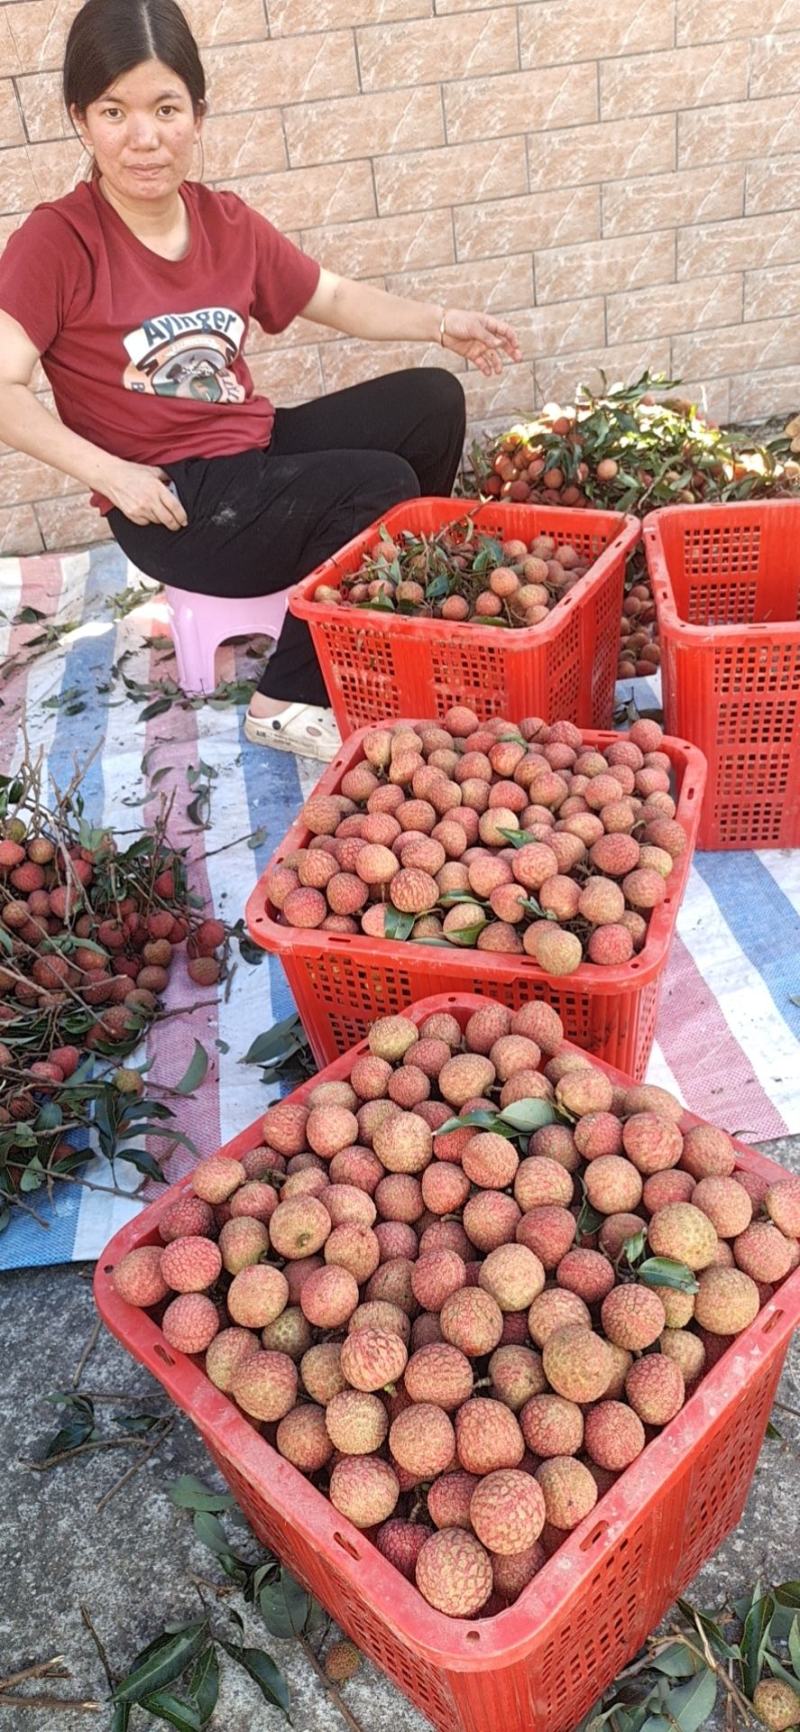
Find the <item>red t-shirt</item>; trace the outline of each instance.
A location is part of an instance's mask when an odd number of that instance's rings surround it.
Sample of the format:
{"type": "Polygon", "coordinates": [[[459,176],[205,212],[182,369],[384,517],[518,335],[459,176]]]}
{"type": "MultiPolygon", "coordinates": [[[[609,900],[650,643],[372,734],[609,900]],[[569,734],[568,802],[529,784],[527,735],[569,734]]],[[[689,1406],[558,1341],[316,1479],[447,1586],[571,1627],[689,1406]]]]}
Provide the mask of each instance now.
{"type": "MultiPolygon", "coordinates": [[[[83,183],[64,198],[37,206],[9,240],[0,262],[0,307],[21,324],[40,353],[60,417],[68,427],[106,451],[130,461],[158,464],[194,456],[226,455],[268,445],[274,419],[272,402],[255,393],[242,348],[251,316],[270,334],[284,330],[313,297],[321,267],[232,192],[215,192],[200,183],[186,182],[180,187],[191,224],[188,254],[177,262],[159,257],[135,236],[92,181],[83,183]]],[[[92,501],[107,511],[110,503],[95,495],[92,501]]]]}

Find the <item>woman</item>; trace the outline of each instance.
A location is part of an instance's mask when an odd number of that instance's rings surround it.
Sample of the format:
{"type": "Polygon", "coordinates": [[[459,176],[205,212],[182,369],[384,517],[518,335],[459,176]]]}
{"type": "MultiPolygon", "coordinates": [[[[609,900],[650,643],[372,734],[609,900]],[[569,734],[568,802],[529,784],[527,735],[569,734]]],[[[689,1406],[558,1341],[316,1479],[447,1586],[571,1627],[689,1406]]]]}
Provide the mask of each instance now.
{"type": "MultiPolygon", "coordinates": [[[[233,192],[217,193],[189,177],[206,110],[205,78],[196,43],[175,0],[86,0],[69,31],[63,75],[64,102],[92,163],[89,178],[66,197],[38,206],[11,238],[0,262],[0,439],[86,484],[123,550],[144,573],[177,588],[238,598],[285,589],[399,500],[451,492],[462,450],[465,402],[459,381],[444,369],[401,371],[290,409],[277,409],[254,389],[242,350],[250,317],[270,333],[282,332],[299,314],[348,335],[375,340],[437,341],[489,374],[521,356],[511,327],[494,317],[393,296],[320,267],[233,192]],[[41,405],[28,387],[39,356],[53,390],[60,422],[41,405]]],[[[322,759],[334,757],[339,740],[307,626],[289,615],[244,724],[248,739],[322,759]]]]}

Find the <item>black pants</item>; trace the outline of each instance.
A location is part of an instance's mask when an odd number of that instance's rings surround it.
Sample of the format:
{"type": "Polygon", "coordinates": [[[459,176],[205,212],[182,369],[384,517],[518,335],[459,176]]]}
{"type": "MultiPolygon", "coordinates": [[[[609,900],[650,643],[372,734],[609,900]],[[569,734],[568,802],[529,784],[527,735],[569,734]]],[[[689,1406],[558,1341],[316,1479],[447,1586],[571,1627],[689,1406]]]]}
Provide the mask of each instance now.
{"type": "MultiPolygon", "coordinates": [[[[295,408],[277,410],[270,446],[224,457],[187,459],[165,465],[188,515],[188,527],[174,532],[159,524],[136,525],[115,507],[108,515],[109,527],[125,553],[144,574],[170,586],[209,595],[241,597],[273,593],[294,584],[395,503],[421,495],[449,496],[459,466],[465,430],[464,394],[459,380],[443,368],[423,368],[399,372],[331,394],[295,408]]],[[[287,613],[284,629],[257,689],[273,699],[327,705],[328,699],[307,624],[287,613]]]]}

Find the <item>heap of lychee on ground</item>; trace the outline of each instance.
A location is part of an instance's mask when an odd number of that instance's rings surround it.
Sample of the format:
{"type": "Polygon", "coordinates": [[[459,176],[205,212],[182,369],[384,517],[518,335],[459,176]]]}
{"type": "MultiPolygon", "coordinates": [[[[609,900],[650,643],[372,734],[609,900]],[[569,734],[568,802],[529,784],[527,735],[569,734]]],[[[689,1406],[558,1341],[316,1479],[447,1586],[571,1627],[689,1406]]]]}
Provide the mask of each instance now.
{"type": "Polygon", "coordinates": [[[626,964],[645,945],[651,913],[668,897],[670,875],[687,846],[686,832],[677,818],[670,763],[659,724],[643,719],[602,750],[587,744],[572,722],[545,723],[534,716],[514,725],[499,717],[482,724],[472,710],[459,705],[440,722],[402,723],[367,729],[362,739],[363,758],[342,775],[336,792],[314,793],[302,808],[306,844],[285,851],[265,875],[266,896],[283,924],[299,928],[529,956],[550,977],[571,974],[584,962],[605,966],[626,964]]]}
{"type": "Polygon", "coordinates": [[[541,626],[559,601],[586,575],[591,565],[563,535],[541,532],[528,540],[487,536],[467,517],[427,537],[402,529],[392,538],[384,524],[354,573],[345,573],[338,589],[322,583],[314,590],[313,601],[329,605],[352,606],[419,618],[517,629],[541,626]]]}
{"type": "Polygon", "coordinates": [[[247,1414],[279,1452],[314,1483],[440,1611],[455,1617],[487,1616],[509,1605],[656,1434],[800,1261],[800,1179],[769,1180],[742,1164],[728,1134],[702,1123],[682,1130],[682,1107],[660,1087],[619,1084],[564,1042],[561,1021],[548,1005],[532,1001],[515,1013],[487,999],[465,1020],[438,1010],[417,1024],[402,1014],[377,1021],[345,1080],[325,1080],[267,1109],[260,1143],[238,1160],[219,1155],[200,1162],[187,1189],[160,1213],[157,1239],[125,1254],[111,1277],[119,1295],[133,1305],[154,1307],[171,1348],[204,1357],[206,1373],[247,1414]]]}

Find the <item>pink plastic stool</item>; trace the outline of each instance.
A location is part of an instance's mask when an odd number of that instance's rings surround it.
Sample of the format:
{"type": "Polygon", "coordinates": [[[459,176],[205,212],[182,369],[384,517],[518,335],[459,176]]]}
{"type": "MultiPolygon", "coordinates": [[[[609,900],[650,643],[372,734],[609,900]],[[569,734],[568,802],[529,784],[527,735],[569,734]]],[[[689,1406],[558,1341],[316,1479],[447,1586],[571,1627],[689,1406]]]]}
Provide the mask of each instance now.
{"type": "Polygon", "coordinates": [[[164,592],[174,644],[178,681],[187,697],[213,692],[215,685],[215,653],[220,644],[234,637],[265,635],[277,640],[283,625],[290,589],[259,597],[239,598],[208,596],[166,586],[164,592]]]}

